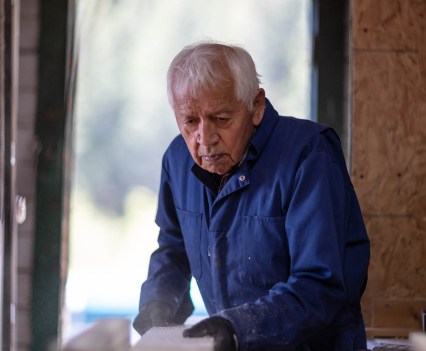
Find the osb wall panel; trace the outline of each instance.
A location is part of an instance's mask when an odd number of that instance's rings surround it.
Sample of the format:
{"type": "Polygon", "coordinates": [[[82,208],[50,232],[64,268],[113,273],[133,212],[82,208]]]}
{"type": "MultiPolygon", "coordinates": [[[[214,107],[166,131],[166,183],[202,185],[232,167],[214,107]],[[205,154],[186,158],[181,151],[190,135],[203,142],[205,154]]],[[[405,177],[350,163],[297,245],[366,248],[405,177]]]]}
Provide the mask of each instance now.
{"type": "Polygon", "coordinates": [[[352,0],[352,89],[353,93],[352,146],[352,177],[360,200],[371,242],[371,261],[367,289],[363,299],[363,309],[367,328],[372,329],[376,335],[406,335],[409,331],[421,328],[420,311],[426,308],[426,0],[352,0]]]}
{"type": "Polygon", "coordinates": [[[370,268],[370,279],[368,284],[370,291],[378,292],[377,298],[386,299],[391,299],[397,297],[404,299],[426,297],[425,291],[426,273],[425,255],[426,251],[425,228],[420,226],[422,221],[413,216],[402,217],[384,216],[367,216],[367,227],[372,239],[371,245],[372,257],[370,268]]]}
{"type": "Polygon", "coordinates": [[[426,301],[425,299],[413,300],[394,300],[376,299],[374,306],[375,318],[374,322],[377,327],[386,328],[402,328],[414,330],[420,330],[422,326],[419,320],[419,311],[423,308],[426,301]],[[394,316],[401,316],[397,321],[394,316]]]}
{"type": "Polygon", "coordinates": [[[421,214],[425,212],[426,196],[426,91],[426,58],[416,53],[375,52],[363,51],[354,54],[353,141],[353,175],[358,186],[357,190],[362,202],[364,212],[368,214],[403,215],[421,214]]]}
{"type": "Polygon", "coordinates": [[[425,4],[425,0],[352,0],[353,20],[353,46],[357,49],[369,49],[373,51],[382,50],[389,50],[402,51],[417,50],[422,46],[425,39],[424,34],[424,22],[426,21],[425,4]]]}

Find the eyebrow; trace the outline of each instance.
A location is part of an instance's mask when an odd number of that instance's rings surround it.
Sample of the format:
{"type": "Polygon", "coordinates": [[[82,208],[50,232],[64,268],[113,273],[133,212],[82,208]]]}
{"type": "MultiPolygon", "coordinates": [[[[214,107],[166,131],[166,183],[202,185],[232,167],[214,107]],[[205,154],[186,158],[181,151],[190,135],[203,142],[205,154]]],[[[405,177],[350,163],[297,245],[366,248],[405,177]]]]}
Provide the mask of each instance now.
{"type": "Polygon", "coordinates": [[[208,116],[212,116],[223,113],[232,113],[232,109],[231,109],[228,107],[222,107],[224,108],[220,108],[216,110],[211,111],[213,112],[208,113],[208,116]]]}

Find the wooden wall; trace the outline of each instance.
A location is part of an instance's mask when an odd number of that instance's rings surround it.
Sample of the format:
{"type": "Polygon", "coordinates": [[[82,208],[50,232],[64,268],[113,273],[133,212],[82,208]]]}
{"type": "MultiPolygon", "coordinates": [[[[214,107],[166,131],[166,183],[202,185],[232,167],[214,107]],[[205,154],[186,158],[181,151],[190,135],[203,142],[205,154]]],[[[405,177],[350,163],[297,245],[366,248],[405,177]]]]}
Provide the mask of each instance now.
{"type": "Polygon", "coordinates": [[[352,176],[364,215],[371,242],[371,259],[368,285],[363,300],[363,309],[369,336],[406,335],[409,331],[421,328],[420,311],[426,308],[426,0],[352,0],[352,35],[350,48],[352,60],[352,176]]]}
{"type": "Polygon", "coordinates": [[[39,0],[20,0],[20,22],[19,70],[18,118],[17,133],[17,193],[26,197],[27,207],[27,217],[24,223],[18,226],[18,299],[16,315],[17,319],[17,351],[25,351],[30,350],[32,341],[31,330],[31,301],[33,265],[33,251],[35,224],[36,180],[37,159],[39,150],[39,146],[35,131],[37,103],[37,94],[39,83],[38,75],[39,27],[39,0]]]}

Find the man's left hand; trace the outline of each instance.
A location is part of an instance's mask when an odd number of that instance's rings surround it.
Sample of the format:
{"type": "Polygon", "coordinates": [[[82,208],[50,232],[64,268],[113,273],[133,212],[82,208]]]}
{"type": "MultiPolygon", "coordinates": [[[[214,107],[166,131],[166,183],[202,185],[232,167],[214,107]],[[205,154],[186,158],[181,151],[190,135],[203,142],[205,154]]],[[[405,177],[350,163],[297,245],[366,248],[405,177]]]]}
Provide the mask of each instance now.
{"type": "Polygon", "coordinates": [[[234,330],[231,323],[226,319],[222,317],[214,316],[213,317],[207,318],[201,321],[188,329],[184,330],[183,335],[185,337],[197,337],[212,336],[214,339],[214,351],[236,351],[237,348],[234,330]]]}

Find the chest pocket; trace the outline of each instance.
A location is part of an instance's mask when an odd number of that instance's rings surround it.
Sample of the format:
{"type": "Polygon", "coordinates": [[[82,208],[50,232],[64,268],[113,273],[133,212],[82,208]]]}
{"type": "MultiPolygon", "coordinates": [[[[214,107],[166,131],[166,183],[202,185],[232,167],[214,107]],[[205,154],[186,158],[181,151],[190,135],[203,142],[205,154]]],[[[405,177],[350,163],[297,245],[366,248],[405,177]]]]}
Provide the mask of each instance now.
{"type": "Polygon", "coordinates": [[[242,276],[243,280],[256,285],[260,285],[271,286],[280,281],[286,281],[289,275],[290,268],[288,248],[285,231],[285,217],[271,217],[245,216],[243,224],[243,269],[242,276]]]}
{"type": "Polygon", "coordinates": [[[195,279],[200,279],[202,271],[201,266],[201,246],[200,248],[201,241],[202,219],[202,214],[200,213],[190,212],[178,209],[176,209],[184,241],[185,247],[190,264],[191,272],[195,279]]]}

